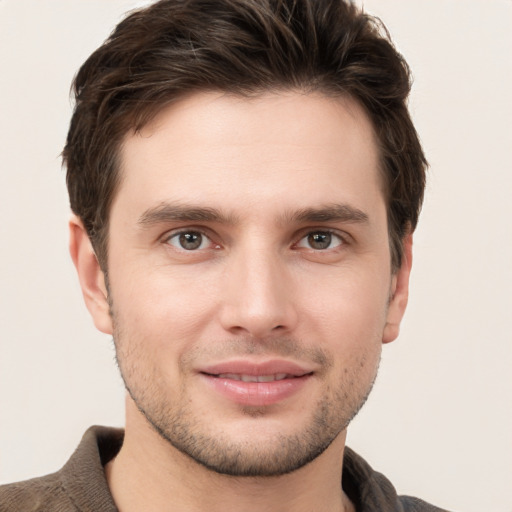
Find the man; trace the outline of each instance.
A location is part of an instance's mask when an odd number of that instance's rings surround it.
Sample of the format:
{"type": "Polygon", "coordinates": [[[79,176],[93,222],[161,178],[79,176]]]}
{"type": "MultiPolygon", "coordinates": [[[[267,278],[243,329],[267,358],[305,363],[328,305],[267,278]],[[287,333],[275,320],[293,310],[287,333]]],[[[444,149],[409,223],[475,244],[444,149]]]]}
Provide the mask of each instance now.
{"type": "Polygon", "coordinates": [[[98,330],[113,335],[119,367],[127,390],[125,430],[91,428],[66,466],[54,475],[7,486],[0,491],[1,510],[180,510],[434,511],[439,509],[411,497],[398,497],[391,483],[345,446],[347,427],[369,394],[378,369],[382,344],[395,340],[406,307],[413,235],[423,196],[426,162],[405,104],[409,90],[408,68],[377,22],[341,0],[224,1],[164,0],[128,16],[81,68],[75,80],[76,105],[64,153],[71,206],[70,248],[87,306],[98,330]]]}

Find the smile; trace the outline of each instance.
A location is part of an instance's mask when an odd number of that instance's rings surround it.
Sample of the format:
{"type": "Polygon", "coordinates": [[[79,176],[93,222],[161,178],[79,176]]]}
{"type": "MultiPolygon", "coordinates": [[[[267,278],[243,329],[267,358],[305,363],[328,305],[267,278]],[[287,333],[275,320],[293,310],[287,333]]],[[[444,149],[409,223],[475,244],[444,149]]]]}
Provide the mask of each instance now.
{"type": "Polygon", "coordinates": [[[275,360],[259,362],[244,360],[228,361],[203,368],[198,372],[202,380],[213,393],[219,398],[238,405],[259,407],[277,404],[298,395],[314,375],[316,368],[306,364],[298,364],[289,361],[275,360]]]}
{"type": "Polygon", "coordinates": [[[239,381],[248,382],[268,382],[279,381],[290,378],[294,378],[295,376],[290,374],[284,373],[273,374],[267,375],[254,375],[244,374],[226,373],[222,373],[224,374],[214,375],[214,377],[239,381]]]}

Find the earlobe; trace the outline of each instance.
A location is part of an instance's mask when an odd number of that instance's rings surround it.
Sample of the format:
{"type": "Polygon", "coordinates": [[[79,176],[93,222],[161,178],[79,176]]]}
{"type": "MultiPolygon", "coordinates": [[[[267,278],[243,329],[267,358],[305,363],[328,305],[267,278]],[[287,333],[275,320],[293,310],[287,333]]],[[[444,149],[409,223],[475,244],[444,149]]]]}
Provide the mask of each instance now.
{"type": "Polygon", "coordinates": [[[80,284],[85,302],[97,329],[107,334],[112,334],[112,323],[110,312],[107,289],[105,283],[105,277],[102,271],[91,243],[84,226],[79,218],[73,215],[69,222],[70,237],[69,246],[70,254],[78,274],[80,284]]]}
{"type": "Polygon", "coordinates": [[[393,276],[392,280],[392,284],[390,292],[390,299],[388,307],[386,324],[384,328],[382,343],[388,343],[393,341],[398,337],[401,321],[405,312],[408,300],[409,286],[409,281],[412,263],[412,233],[404,239],[403,248],[403,253],[401,266],[393,276]]]}

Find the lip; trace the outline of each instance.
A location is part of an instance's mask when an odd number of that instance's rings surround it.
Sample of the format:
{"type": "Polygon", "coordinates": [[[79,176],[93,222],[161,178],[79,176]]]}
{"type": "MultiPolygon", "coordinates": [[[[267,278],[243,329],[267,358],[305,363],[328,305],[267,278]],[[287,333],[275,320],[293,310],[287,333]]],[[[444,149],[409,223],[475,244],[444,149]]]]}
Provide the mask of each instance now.
{"type": "Polygon", "coordinates": [[[247,360],[232,360],[206,366],[199,370],[199,374],[209,387],[226,399],[241,405],[250,406],[265,406],[278,403],[295,394],[303,387],[313,374],[313,368],[290,361],[282,360],[270,360],[262,362],[258,362],[247,360]],[[274,380],[261,382],[249,382],[232,377],[236,376],[248,376],[255,378],[275,375],[280,380],[274,380]]]}
{"type": "Polygon", "coordinates": [[[313,372],[314,368],[310,366],[296,363],[292,361],[276,359],[262,361],[244,360],[231,360],[201,367],[199,371],[206,374],[215,375],[225,374],[229,373],[234,374],[244,374],[257,376],[284,373],[295,377],[299,377],[313,372]]]}

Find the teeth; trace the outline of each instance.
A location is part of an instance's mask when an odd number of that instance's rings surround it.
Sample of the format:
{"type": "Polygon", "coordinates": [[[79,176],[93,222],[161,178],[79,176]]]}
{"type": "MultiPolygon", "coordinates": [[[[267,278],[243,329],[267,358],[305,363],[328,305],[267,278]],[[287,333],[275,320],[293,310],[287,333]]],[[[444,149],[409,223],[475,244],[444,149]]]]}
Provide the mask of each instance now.
{"type": "Polygon", "coordinates": [[[261,375],[263,376],[258,376],[257,379],[258,382],[271,382],[275,380],[276,380],[274,375],[261,375]]]}
{"type": "Polygon", "coordinates": [[[236,374],[222,374],[218,377],[234,380],[241,380],[241,376],[236,374]]]}
{"type": "Polygon", "coordinates": [[[257,376],[253,375],[239,374],[223,373],[225,374],[219,374],[217,378],[221,378],[246,382],[268,382],[277,381],[292,377],[285,373],[281,373],[269,375],[263,375],[257,376]]]}

